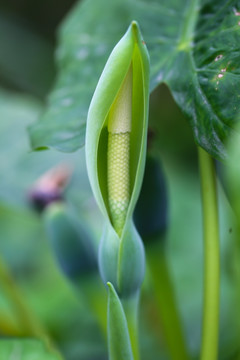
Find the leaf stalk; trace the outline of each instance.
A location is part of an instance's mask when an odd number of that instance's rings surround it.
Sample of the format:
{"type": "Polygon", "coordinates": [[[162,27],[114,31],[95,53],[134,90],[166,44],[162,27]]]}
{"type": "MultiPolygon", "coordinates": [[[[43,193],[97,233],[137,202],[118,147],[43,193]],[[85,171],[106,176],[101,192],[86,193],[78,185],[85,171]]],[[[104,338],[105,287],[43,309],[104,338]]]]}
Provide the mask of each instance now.
{"type": "Polygon", "coordinates": [[[199,156],[199,160],[201,183],[202,203],[203,217],[204,239],[204,290],[203,311],[202,334],[201,360],[216,360],[218,356],[218,342],[219,320],[219,301],[220,279],[220,260],[219,237],[218,214],[217,194],[216,185],[216,176],[214,162],[211,156],[199,146],[198,152],[199,156]]]}

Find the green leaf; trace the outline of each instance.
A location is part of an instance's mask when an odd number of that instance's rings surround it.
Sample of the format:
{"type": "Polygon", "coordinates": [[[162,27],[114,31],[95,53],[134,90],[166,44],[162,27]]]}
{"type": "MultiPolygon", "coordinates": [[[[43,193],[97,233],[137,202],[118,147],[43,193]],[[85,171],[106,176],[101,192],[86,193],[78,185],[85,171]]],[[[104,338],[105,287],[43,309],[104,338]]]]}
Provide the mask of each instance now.
{"type": "Polygon", "coordinates": [[[227,152],[224,144],[239,118],[238,110],[240,87],[240,65],[239,42],[240,4],[239,0],[226,1],[172,0],[158,2],[154,1],[86,0],[77,4],[60,29],[60,40],[57,52],[58,78],[49,99],[49,105],[41,120],[29,128],[33,148],[44,146],[54,147],[62,151],[74,151],[84,145],[85,127],[87,112],[91,97],[104,64],[113,46],[123,34],[131,20],[138,20],[150,54],[151,66],[151,90],[163,82],[167,83],[175,100],[184,113],[191,126],[196,142],[215,157],[222,159],[227,158],[227,152]]]}
{"type": "Polygon", "coordinates": [[[127,322],[123,308],[119,298],[112,284],[108,283],[109,290],[108,291],[108,340],[109,356],[110,360],[132,360],[133,358],[130,340],[128,329],[127,322]]]}
{"type": "Polygon", "coordinates": [[[16,339],[12,340],[0,340],[0,358],[6,360],[12,360],[10,359],[19,360],[59,360],[59,357],[48,352],[44,345],[40,341],[28,339],[29,340],[20,340],[16,339]]]}

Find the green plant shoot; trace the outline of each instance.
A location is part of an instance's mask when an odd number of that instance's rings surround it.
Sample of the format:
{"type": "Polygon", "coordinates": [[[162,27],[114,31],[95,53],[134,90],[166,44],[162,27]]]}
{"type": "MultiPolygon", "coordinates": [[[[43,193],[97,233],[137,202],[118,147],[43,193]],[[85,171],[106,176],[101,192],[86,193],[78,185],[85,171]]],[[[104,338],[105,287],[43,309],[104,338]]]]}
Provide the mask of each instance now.
{"type": "Polygon", "coordinates": [[[146,149],[148,110],[149,86],[149,60],[147,50],[140,33],[137,22],[132,22],[126,33],[113,50],[106,64],[92,99],[88,114],[86,134],[86,157],[88,173],[93,192],[99,207],[105,218],[105,227],[100,245],[99,256],[100,272],[105,283],[111,282],[120,297],[129,297],[139,290],[144,275],[145,265],[145,260],[142,242],[133,222],[132,216],[140,190],[144,172],[146,149]]]}

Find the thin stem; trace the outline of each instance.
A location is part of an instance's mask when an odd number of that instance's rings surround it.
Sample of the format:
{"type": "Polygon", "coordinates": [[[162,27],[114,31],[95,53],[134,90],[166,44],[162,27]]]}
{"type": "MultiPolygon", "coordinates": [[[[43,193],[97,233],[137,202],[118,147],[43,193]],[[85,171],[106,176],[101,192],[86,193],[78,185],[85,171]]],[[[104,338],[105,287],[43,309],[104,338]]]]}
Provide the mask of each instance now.
{"type": "Polygon", "coordinates": [[[162,243],[158,243],[164,239],[155,239],[155,243],[146,247],[148,263],[154,292],[154,300],[160,317],[162,329],[168,349],[171,360],[187,360],[189,357],[186,346],[182,330],[181,322],[175,300],[174,292],[166,258],[162,243]]]}
{"type": "Polygon", "coordinates": [[[58,351],[54,347],[47,333],[43,327],[38,321],[33,314],[26,304],[20,290],[14,281],[7,267],[4,263],[0,257],[0,285],[5,293],[12,307],[19,324],[21,331],[24,335],[33,336],[41,339],[45,344],[49,351],[53,353],[58,356],[59,360],[62,358],[58,351]]]}
{"type": "Polygon", "coordinates": [[[199,148],[199,159],[201,182],[203,216],[204,238],[204,293],[203,312],[202,337],[201,360],[215,360],[218,356],[218,342],[219,320],[219,299],[220,277],[220,262],[218,218],[217,193],[216,188],[216,177],[214,163],[213,159],[203,149],[199,148]]]}
{"type": "Polygon", "coordinates": [[[139,294],[136,294],[136,295],[129,299],[125,300],[126,299],[121,299],[128,325],[129,334],[132,348],[133,356],[134,360],[140,360],[139,348],[138,331],[138,312],[139,298],[139,294]]]}

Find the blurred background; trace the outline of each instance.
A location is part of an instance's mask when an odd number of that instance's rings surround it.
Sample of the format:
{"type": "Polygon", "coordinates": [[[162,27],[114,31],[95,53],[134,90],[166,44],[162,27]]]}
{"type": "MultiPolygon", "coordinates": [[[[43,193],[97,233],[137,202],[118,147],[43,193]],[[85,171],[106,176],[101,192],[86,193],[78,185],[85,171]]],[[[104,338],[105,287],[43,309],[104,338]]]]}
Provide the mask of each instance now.
{"type": "MultiPolygon", "coordinates": [[[[101,233],[101,216],[96,208],[87,179],[83,149],[71,154],[59,153],[53,149],[37,152],[31,152],[26,128],[38,119],[44,109],[48,93],[53,85],[56,74],[54,55],[57,44],[57,32],[61,22],[76,2],[72,0],[0,0],[0,201],[0,250],[2,258],[11,271],[13,277],[20,288],[28,305],[48,330],[68,360],[83,359],[106,359],[106,347],[105,338],[96,322],[96,318],[93,312],[85,311],[84,288],[81,284],[74,287],[67,279],[60,269],[51,249],[41,213],[34,208],[29,194],[36,181],[47,171],[61,164],[67,164],[71,173],[63,195],[66,202],[86,225],[96,245],[101,233]]],[[[198,357],[201,336],[203,251],[202,246],[202,226],[199,179],[198,175],[197,152],[189,126],[174,102],[166,86],[162,85],[152,93],[150,103],[150,126],[154,136],[153,149],[161,164],[167,185],[168,219],[166,238],[166,256],[178,310],[187,344],[194,359],[198,357]]],[[[220,183],[219,186],[220,199],[219,203],[221,227],[221,255],[222,267],[221,292],[220,359],[230,359],[236,351],[236,337],[231,310],[233,299],[231,256],[234,228],[231,209],[220,183]]],[[[163,335],[149,325],[145,318],[155,319],[150,306],[143,306],[141,317],[141,343],[144,360],[151,349],[152,359],[169,359],[163,335]]],[[[0,301],[0,336],[5,337],[21,336],[21,329],[16,319],[8,297],[1,290],[0,301]]]]}

